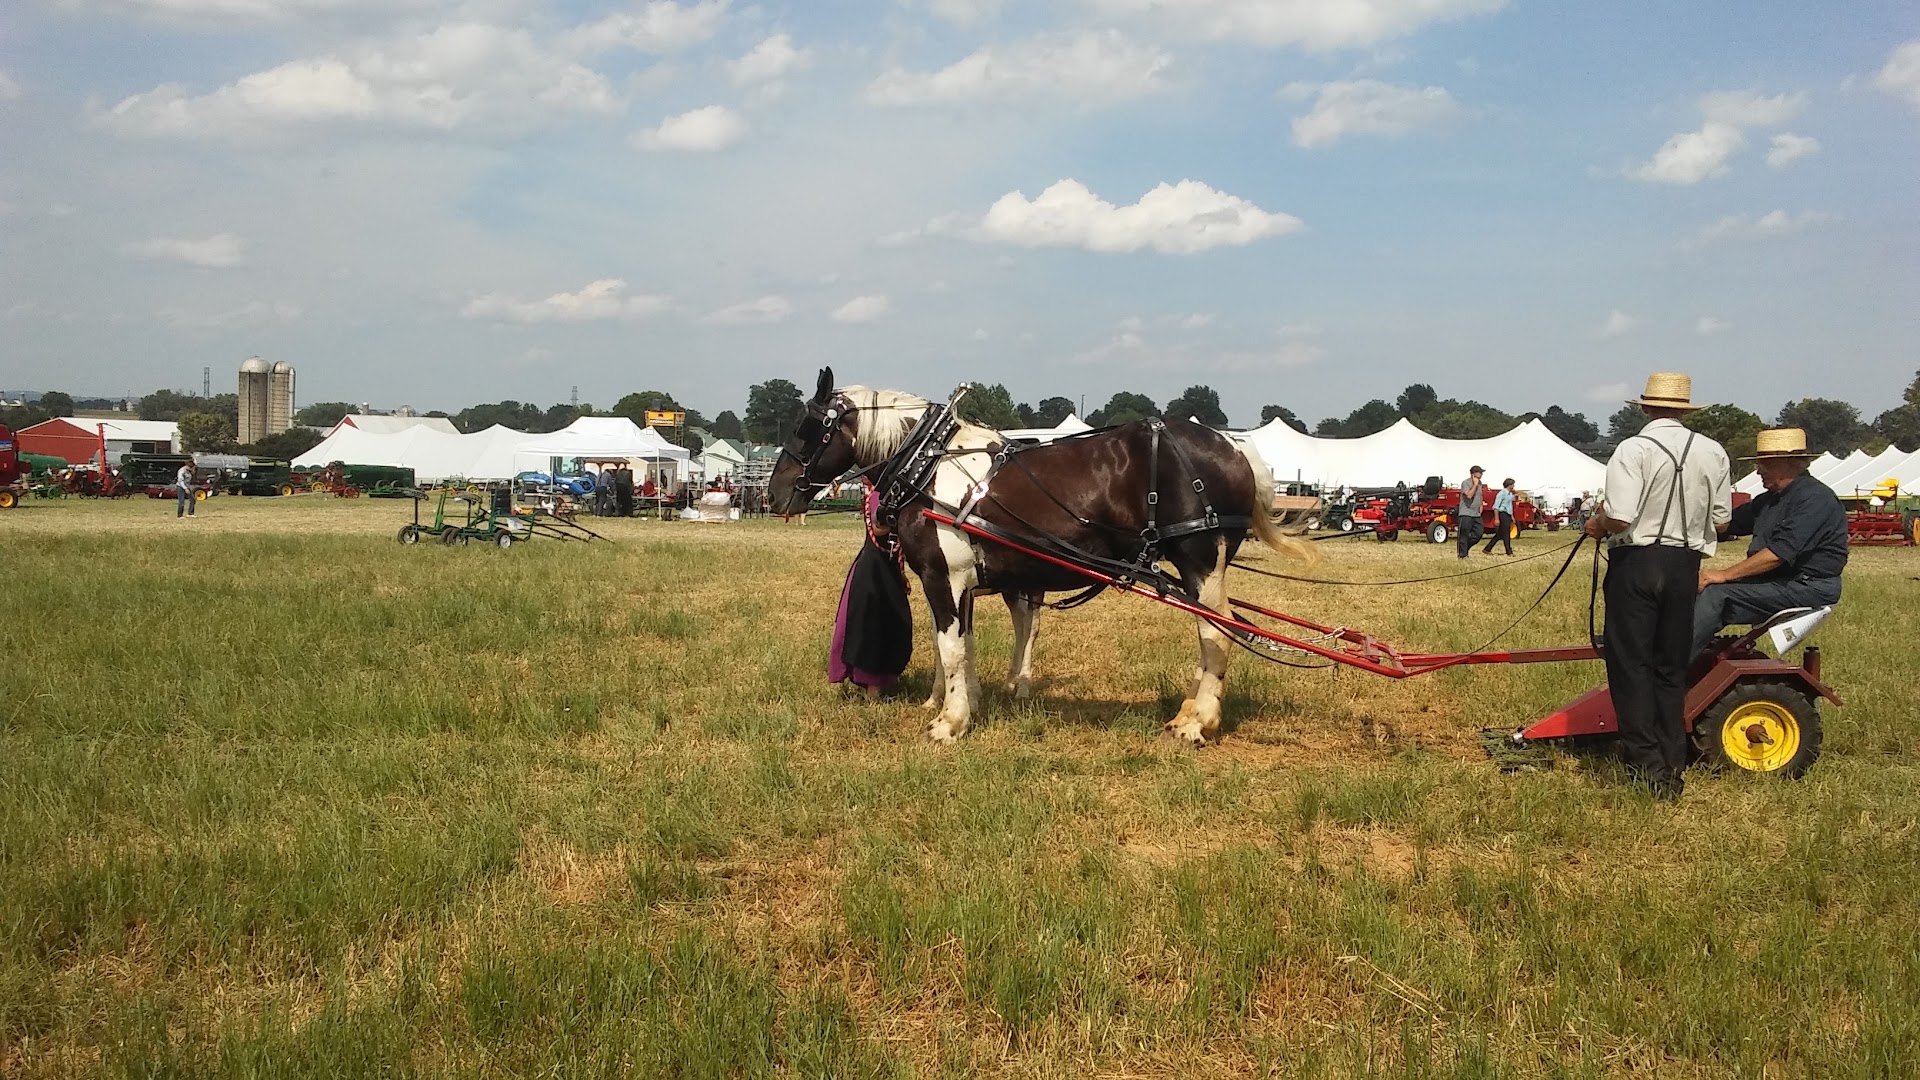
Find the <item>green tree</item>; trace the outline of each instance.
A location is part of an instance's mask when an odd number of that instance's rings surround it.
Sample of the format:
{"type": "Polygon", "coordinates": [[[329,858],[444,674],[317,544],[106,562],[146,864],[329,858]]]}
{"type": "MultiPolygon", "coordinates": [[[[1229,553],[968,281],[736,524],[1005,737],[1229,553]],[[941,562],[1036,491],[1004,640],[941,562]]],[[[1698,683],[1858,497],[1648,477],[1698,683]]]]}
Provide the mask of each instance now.
{"type": "Polygon", "coordinates": [[[732,410],[723,410],[714,418],[710,431],[717,438],[740,441],[745,438],[740,418],[732,410]]]}
{"type": "Polygon", "coordinates": [[[1069,398],[1058,396],[1042,399],[1032,412],[1031,427],[1056,427],[1076,411],[1075,403],[1069,398]]]}
{"type": "Polygon", "coordinates": [[[757,443],[783,444],[795,429],[806,410],[806,398],[797,386],[787,380],[776,378],[750,387],[742,426],[747,437],[757,443]]]}
{"type": "Polygon", "coordinates": [[[1206,385],[1195,385],[1188,388],[1167,404],[1163,414],[1171,418],[1188,418],[1202,424],[1214,427],[1225,427],[1229,421],[1221,407],[1218,393],[1206,385]]]}
{"type": "Polygon", "coordinates": [[[256,457],[291,460],[318,445],[325,437],[323,433],[308,427],[296,426],[287,431],[268,435],[252,444],[239,447],[237,452],[256,457]]]}
{"type": "Polygon", "coordinates": [[[1755,449],[1757,433],[1767,425],[1759,415],[1733,405],[1721,403],[1704,407],[1689,414],[1683,421],[1687,427],[1721,444],[1733,460],[1752,455],[1755,449]]]}
{"type": "Polygon", "coordinates": [[[996,430],[1004,430],[1022,427],[1022,420],[1007,388],[1003,384],[974,385],[961,399],[957,411],[966,420],[996,430]]]}
{"type": "Polygon", "coordinates": [[[16,432],[23,429],[45,421],[51,418],[38,404],[26,404],[18,406],[0,406],[0,425],[4,425],[16,432]]]}
{"type": "Polygon", "coordinates": [[[1412,384],[1405,388],[1396,399],[1395,406],[1400,416],[1414,418],[1439,402],[1438,394],[1430,384],[1412,384]]]}
{"type": "Polygon", "coordinates": [[[1315,434],[1334,437],[1361,437],[1382,431],[1393,425],[1401,416],[1396,406],[1381,399],[1374,399],[1352,411],[1343,421],[1332,418],[1323,419],[1316,427],[1315,434]]]}
{"type": "Polygon", "coordinates": [[[140,420],[177,421],[184,413],[204,410],[204,401],[196,396],[181,394],[175,391],[163,389],[147,394],[139,402],[138,413],[140,420]]]}
{"type": "Polygon", "coordinates": [[[1638,433],[1648,422],[1646,414],[1638,405],[1624,404],[1609,417],[1607,441],[1611,444],[1615,444],[1638,433]]]}
{"type": "Polygon", "coordinates": [[[1412,420],[1418,427],[1438,437],[1453,439],[1475,439],[1492,437],[1512,429],[1516,423],[1515,418],[1500,410],[1476,401],[1458,402],[1451,398],[1432,404],[1412,420]]]}
{"type": "Polygon", "coordinates": [[[1524,415],[1518,419],[1523,422],[1529,419],[1539,419],[1543,425],[1564,441],[1576,447],[1587,446],[1597,442],[1600,436],[1598,427],[1582,413],[1568,413],[1557,405],[1552,405],[1545,413],[1524,415]]]}
{"type": "Polygon", "coordinates": [[[474,405],[462,410],[452,418],[457,428],[466,433],[474,433],[498,425],[526,432],[542,432],[554,430],[546,426],[546,413],[536,405],[509,399],[496,403],[474,405]]]}
{"type": "Polygon", "coordinates": [[[50,417],[70,417],[74,415],[75,405],[70,395],[59,391],[51,391],[42,394],[36,404],[50,417]]]}
{"type": "Polygon", "coordinates": [[[206,412],[222,417],[233,431],[238,431],[238,393],[224,393],[205,399],[201,408],[197,410],[206,412]]]}
{"type": "Polygon", "coordinates": [[[222,417],[208,412],[189,412],[181,415],[177,420],[179,435],[183,450],[189,453],[206,452],[224,452],[232,450],[235,444],[233,431],[222,417]]]}
{"type": "Polygon", "coordinates": [[[322,402],[311,404],[300,409],[295,416],[295,422],[300,425],[309,427],[330,428],[339,423],[344,416],[355,411],[355,406],[345,402],[322,402]]]}
{"type": "Polygon", "coordinates": [[[1920,371],[1904,392],[1904,403],[1881,413],[1872,424],[1873,428],[1878,435],[1889,443],[1907,452],[1920,451],[1920,371]]]}
{"type": "Polygon", "coordinates": [[[1263,426],[1279,418],[1283,423],[1297,431],[1304,433],[1308,431],[1307,427],[1292,410],[1284,406],[1276,404],[1269,404],[1262,407],[1260,414],[1260,421],[1263,426]]]}
{"type": "Polygon", "coordinates": [[[1831,399],[1808,398],[1789,403],[1781,408],[1776,426],[1802,428],[1806,433],[1808,449],[1816,453],[1827,452],[1843,455],[1861,446],[1871,436],[1871,429],[1861,422],[1858,409],[1847,403],[1831,399]]]}
{"type": "Polygon", "coordinates": [[[1105,406],[1096,410],[1086,419],[1094,428],[1122,424],[1161,414],[1151,397],[1131,392],[1118,392],[1111,397],[1105,406]]]}

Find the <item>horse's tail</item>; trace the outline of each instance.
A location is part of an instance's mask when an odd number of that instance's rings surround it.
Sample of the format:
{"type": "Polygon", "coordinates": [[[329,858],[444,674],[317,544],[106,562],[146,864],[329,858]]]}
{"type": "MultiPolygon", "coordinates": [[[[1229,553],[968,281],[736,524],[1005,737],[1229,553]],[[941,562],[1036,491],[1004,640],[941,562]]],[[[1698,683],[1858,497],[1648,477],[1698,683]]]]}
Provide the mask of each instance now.
{"type": "Polygon", "coordinates": [[[1316,562],[1319,554],[1312,544],[1282,532],[1275,519],[1274,504],[1276,489],[1272,471],[1254,444],[1247,439],[1232,439],[1234,444],[1248,464],[1253,474],[1255,494],[1251,515],[1254,533],[1261,542],[1281,554],[1306,563],[1316,562]]]}

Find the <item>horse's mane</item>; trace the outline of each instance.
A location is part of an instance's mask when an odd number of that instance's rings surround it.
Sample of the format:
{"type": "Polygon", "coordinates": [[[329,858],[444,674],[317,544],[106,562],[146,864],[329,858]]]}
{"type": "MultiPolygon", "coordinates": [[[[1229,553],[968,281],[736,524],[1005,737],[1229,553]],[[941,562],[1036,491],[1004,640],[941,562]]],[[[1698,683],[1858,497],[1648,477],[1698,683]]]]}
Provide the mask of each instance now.
{"type": "Polygon", "coordinates": [[[862,467],[872,466],[889,458],[899,449],[909,433],[931,403],[925,399],[900,391],[876,389],[859,385],[841,388],[839,393],[855,410],[855,443],[856,463],[862,467]]]}

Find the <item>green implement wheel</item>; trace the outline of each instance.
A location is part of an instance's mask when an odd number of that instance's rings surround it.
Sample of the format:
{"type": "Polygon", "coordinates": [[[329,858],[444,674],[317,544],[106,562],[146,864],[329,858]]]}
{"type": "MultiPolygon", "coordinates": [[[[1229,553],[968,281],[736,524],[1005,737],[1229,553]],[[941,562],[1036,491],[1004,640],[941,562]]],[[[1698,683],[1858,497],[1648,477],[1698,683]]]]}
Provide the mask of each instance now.
{"type": "Polygon", "coordinates": [[[403,545],[413,545],[418,543],[420,538],[420,531],[416,526],[410,524],[400,527],[397,539],[403,545]]]}
{"type": "Polygon", "coordinates": [[[1750,773],[1791,778],[1801,777],[1820,755],[1822,734],[1816,702],[1800,688],[1780,682],[1751,681],[1734,686],[1697,719],[1691,736],[1702,761],[1712,768],[1736,767],[1750,773]]]}

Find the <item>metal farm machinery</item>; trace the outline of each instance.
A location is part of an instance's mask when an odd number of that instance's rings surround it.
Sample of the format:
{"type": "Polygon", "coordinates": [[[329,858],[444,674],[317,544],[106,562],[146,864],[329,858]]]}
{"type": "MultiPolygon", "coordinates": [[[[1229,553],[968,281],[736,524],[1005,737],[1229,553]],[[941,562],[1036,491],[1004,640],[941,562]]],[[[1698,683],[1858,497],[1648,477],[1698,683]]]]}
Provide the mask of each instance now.
{"type": "MultiPolygon", "coordinates": [[[[1822,681],[1820,649],[1806,646],[1797,665],[1783,658],[1789,650],[1800,645],[1831,609],[1782,611],[1739,637],[1720,637],[1689,673],[1685,720],[1701,760],[1758,774],[1798,777],[1816,760],[1822,740],[1818,702],[1842,703],[1836,692],[1822,681]],[[1766,656],[1756,643],[1770,634],[1779,656],[1766,656]]],[[[962,530],[977,541],[1004,546],[1087,578],[1090,583],[1152,600],[1216,625],[1255,656],[1295,666],[1343,666],[1394,679],[1406,679],[1462,666],[1580,662],[1600,659],[1605,643],[1597,634],[1588,644],[1550,648],[1434,653],[1401,650],[1357,629],[1324,625],[1233,597],[1217,612],[1174,590],[1123,577],[1041,548],[1051,546],[1046,538],[1016,538],[928,509],[926,517],[962,530]]],[[[1520,767],[1550,761],[1549,748],[1575,746],[1618,736],[1618,723],[1608,689],[1602,685],[1554,712],[1512,732],[1487,732],[1482,742],[1504,767],[1520,767]]],[[[1576,541],[1547,591],[1556,586],[1587,539],[1576,541]]]]}
{"type": "MultiPolygon", "coordinates": [[[[1437,475],[1418,488],[1407,488],[1404,484],[1391,488],[1364,489],[1354,492],[1346,502],[1331,505],[1323,522],[1343,533],[1372,533],[1379,542],[1397,541],[1402,533],[1421,534],[1432,544],[1442,544],[1457,535],[1460,494],[1458,487],[1448,486],[1437,475]]],[[[1513,515],[1515,532],[1537,528],[1557,532],[1566,521],[1565,513],[1545,511],[1523,492],[1517,497],[1513,515]]],[[[1483,507],[1482,523],[1488,537],[1498,529],[1498,515],[1492,508],[1491,490],[1483,507]]]]}
{"type": "Polygon", "coordinates": [[[421,521],[421,506],[429,497],[426,492],[411,488],[404,493],[413,499],[413,521],[401,527],[396,537],[402,545],[415,545],[423,539],[436,539],[447,546],[462,546],[477,540],[505,550],[540,536],[562,540],[593,541],[607,538],[577,523],[571,514],[550,512],[537,507],[516,506],[511,484],[500,484],[481,491],[459,491],[446,487],[439,488],[431,521],[421,521]]]}
{"type": "Polygon", "coordinates": [[[1848,539],[1850,546],[1913,546],[1920,543],[1920,507],[1902,505],[1898,480],[1889,477],[1871,490],[1860,490],[1851,496],[1839,496],[1847,507],[1848,539]]]}

